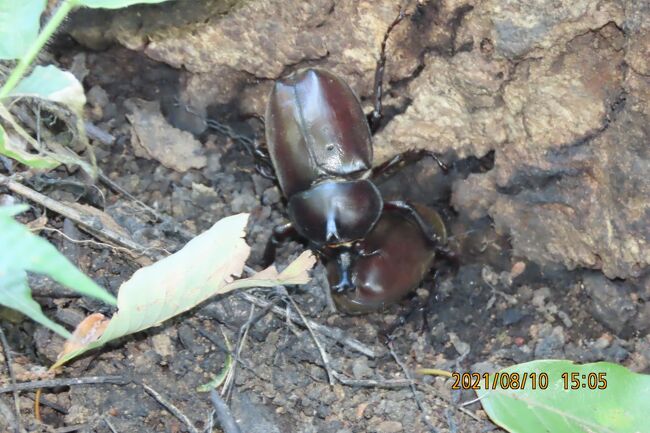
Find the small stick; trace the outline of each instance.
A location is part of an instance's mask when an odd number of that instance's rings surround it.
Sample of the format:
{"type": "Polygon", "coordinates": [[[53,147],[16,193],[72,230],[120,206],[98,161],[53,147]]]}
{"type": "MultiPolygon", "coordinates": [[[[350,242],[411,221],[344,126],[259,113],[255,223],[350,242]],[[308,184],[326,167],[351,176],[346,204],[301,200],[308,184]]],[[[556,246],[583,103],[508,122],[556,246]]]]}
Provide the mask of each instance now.
{"type": "Polygon", "coordinates": [[[166,399],[160,394],[152,388],[143,382],[139,383],[149,395],[150,395],[159,403],[173,415],[182,422],[186,425],[190,433],[200,433],[186,415],[182,413],[179,409],[166,399]]]}
{"type": "Polygon", "coordinates": [[[373,388],[394,389],[408,387],[414,382],[412,380],[404,379],[375,380],[371,379],[349,379],[334,370],[333,374],[336,379],[344,385],[352,387],[365,388],[373,388]]]}
{"type": "Polygon", "coordinates": [[[389,341],[387,345],[393,358],[403,371],[406,378],[411,380],[410,387],[419,410],[420,410],[424,423],[429,427],[430,431],[434,433],[438,433],[438,431],[435,427],[431,422],[425,412],[423,405],[415,387],[415,383],[412,379],[411,376],[406,367],[401,361],[397,355],[394,349],[392,341],[389,341]]]}
{"type": "Polygon", "coordinates": [[[123,376],[88,376],[90,377],[67,378],[35,381],[18,383],[3,387],[0,387],[0,394],[15,391],[32,390],[42,388],[50,388],[62,386],[88,385],[91,384],[110,384],[123,385],[131,382],[131,380],[123,376]]]}
{"type": "Polygon", "coordinates": [[[305,326],[309,332],[319,352],[325,369],[328,377],[328,381],[329,385],[334,385],[333,369],[331,367],[329,361],[329,357],[326,351],[322,346],[310,324],[291,296],[285,294],[294,308],[298,313],[305,326]]]}
{"type": "Polygon", "coordinates": [[[13,412],[1,399],[0,402],[0,416],[3,417],[10,426],[14,427],[14,431],[18,427],[18,425],[13,412]]]}
{"type": "Polygon", "coordinates": [[[430,391],[428,395],[431,395],[439,399],[455,408],[457,410],[463,413],[474,420],[478,422],[485,422],[475,414],[469,410],[464,407],[455,404],[448,398],[442,394],[439,393],[434,387],[429,384],[425,383],[421,383],[421,386],[427,387],[430,391]]]}
{"type": "MultiPolygon", "coordinates": [[[[222,391],[222,395],[225,396],[228,401],[232,394],[232,390],[234,387],[234,380],[235,380],[237,364],[240,358],[241,353],[248,334],[249,329],[255,318],[254,315],[255,306],[252,304],[247,321],[239,329],[234,359],[232,366],[228,372],[222,391]]],[[[265,310],[264,314],[266,314],[265,310]]]]}
{"type": "Polygon", "coordinates": [[[214,419],[215,411],[214,409],[209,412],[207,419],[206,424],[206,425],[203,431],[203,433],[212,433],[214,429],[214,419]]]}
{"type": "Polygon", "coordinates": [[[79,425],[68,426],[57,428],[51,431],[54,433],[69,433],[73,432],[80,431],[88,427],[88,424],[77,424],[79,425]]]}
{"type": "Polygon", "coordinates": [[[217,418],[224,433],[242,433],[242,432],[225,401],[221,398],[217,392],[213,389],[210,393],[210,397],[216,413],[217,418]]]}
{"type": "Polygon", "coordinates": [[[157,260],[163,257],[160,253],[155,252],[150,248],[145,248],[136,242],[109,228],[100,223],[96,217],[84,214],[73,208],[65,205],[31,189],[8,177],[0,174],[0,185],[5,185],[8,189],[61,215],[70,219],[92,234],[97,236],[106,238],[115,243],[131,251],[131,254],[137,256],[136,251],[140,254],[145,255],[157,260]]]}
{"type": "Polygon", "coordinates": [[[68,241],[75,244],[85,244],[94,245],[100,248],[103,247],[117,251],[122,251],[130,254],[133,252],[126,248],[112,245],[107,243],[101,242],[96,241],[92,239],[74,239],[67,235],[59,229],[47,227],[44,227],[33,230],[36,231],[41,231],[52,232],[56,233],[60,235],[68,241]]]}
{"type": "Polygon", "coordinates": [[[196,236],[196,234],[185,228],[171,217],[161,213],[135,197],[125,189],[102,172],[100,171],[98,176],[99,180],[103,182],[111,189],[115,192],[123,195],[131,200],[141,207],[157,220],[169,225],[173,227],[173,230],[186,240],[190,240],[196,236]]]}
{"type": "MultiPolygon", "coordinates": [[[[66,415],[70,412],[64,407],[49,400],[42,396],[40,396],[39,399],[39,403],[41,406],[45,406],[50,408],[64,415],[66,415]]],[[[35,396],[34,398],[28,397],[35,401],[35,396]]]]}
{"type": "MultiPolygon", "coordinates": [[[[11,349],[9,345],[3,330],[0,326],[0,339],[5,357],[6,364],[8,373],[10,379],[10,383],[14,386],[16,385],[15,377],[13,371],[12,363],[13,363],[11,352],[11,349]]],[[[20,406],[19,392],[14,389],[13,394],[15,408],[15,429],[16,433],[19,433],[23,430],[21,417],[20,406]]]]}
{"type": "Polygon", "coordinates": [[[107,417],[102,417],[102,421],[106,424],[111,431],[113,433],[118,433],[117,431],[110,421],[109,421],[107,417]]]}
{"type": "MultiPolygon", "coordinates": [[[[377,357],[374,350],[365,345],[358,340],[348,336],[340,328],[329,327],[307,319],[307,321],[313,330],[324,336],[334,340],[350,349],[358,352],[372,359],[377,357]]],[[[294,323],[299,325],[303,324],[302,320],[295,314],[287,311],[274,305],[271,309],[274,313],[286,318],[294,323]]],[[[267,307],[270,303],[245,292],[239,291],[237,296],[251,303],[263,308],[267,307]]]]}
{"type": "Polygon", "coordinates": [[[91,122],[86,121],[84,125],[86,130],[87,135],[92,139],[96,140],[106,145],[112,145],[115,141],[115,137],[109,133],[98,127],[91,122]]]}

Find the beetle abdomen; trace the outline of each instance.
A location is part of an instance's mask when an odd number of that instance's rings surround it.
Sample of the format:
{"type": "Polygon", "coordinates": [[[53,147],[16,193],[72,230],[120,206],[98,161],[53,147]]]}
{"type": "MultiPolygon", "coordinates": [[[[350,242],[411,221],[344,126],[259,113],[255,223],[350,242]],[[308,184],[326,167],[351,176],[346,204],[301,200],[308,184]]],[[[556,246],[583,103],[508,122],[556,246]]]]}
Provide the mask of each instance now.
{"type": "Polygon", "coordinates": [[[335,176],[347,176],[358,172],[360,175],[372,167],[372,151],[370,130],[361,106],[358,99],[348,85],[335,75],[325,71],[316,69],[307,69],[299,71],[276,83],[271,93],[266,114],[266,134],[268,149],[274,165],[279,182],[285,196],[289,197],[298,192],[306,190],[316,181],[323,178],[335,176]]]}

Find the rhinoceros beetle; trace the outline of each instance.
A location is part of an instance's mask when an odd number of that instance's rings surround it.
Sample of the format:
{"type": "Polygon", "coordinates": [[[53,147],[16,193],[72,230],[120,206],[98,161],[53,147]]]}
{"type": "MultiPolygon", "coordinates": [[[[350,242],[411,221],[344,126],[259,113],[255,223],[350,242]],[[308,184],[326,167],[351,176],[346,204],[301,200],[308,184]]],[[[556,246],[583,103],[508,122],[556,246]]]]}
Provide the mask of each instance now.
{"type": "MultiPolygon", "coordinates": [[[[391,30],[405,17],[401,11],[384,36],[375,76],[374,110],[366,117],[356,95],[341,78],[324,70],[311,68],[298,71],[276,82],[270,94],[265,116],[266,144],[275,175],[286,200],[290,223],[276,227],[265,252],[265,262],[273,262],[276,245],[285,238],[297,234],[308,241],[310,247],[320,253],[330,269],[330,283],[332,291],[337,294],[351,293],[365,268],[380,270],[375,257],[363,258],[369,244],[391,257],[397,257],[397,240],[391,240],[381,246],[381,239],[392,227],[424,245],[419,248],[427,253],[416,252],[417,270],[406,269],[404,277],[410,282],[398,282],[398,291],[421,280],[421,268],[430,263],[429,257],[444,240],[444,231],[437,225],[426,221],[421,212],[405,201],[385,201],[372,180],[381,174],[386,174],[406,163],[413,162],[430,155],[446,172],[446,167],[434,153],[423,150],[406,152],[376,167],[372,166],[373,152],[371,134],[378,128],[382,115],[381,100],[386,41],[391,30]],[[412,230],[412,224],[419,228],[419,234],[412,230]]],[[[393,293],[385,287],[393,277],[386,276],[385,284],[380,284],[383,294],[393,293]]],[[[391,272],[399,270],[394,266],[390,265],[391,272]]],[[[379,273],[387,275],[389,267],[379,273]]]]}
{"type": "MultiPolygon", "coordinates": [[[[367,236],[358,243],[355,259],[350,268],[350,279],[354,290],[343,293],[333,293],[333,298],[339,310],[349,314],[356,314],[379,310],[391,303],[399,301],[415,289],[432,268],[438,248],[422,235],[422,231],[418,224],[412,217],[397,210],[385,210],[376,224],[367,236]]],[[[441,217],[435,210],[421,205],[414,205],[419,215],[436,232],[441,246],[446,243],[446,229],[441,217]]],[[[340,270],[331,263],[327,263],[327,275],[331,285],[337,284],[341,280],[340,270]]]]}

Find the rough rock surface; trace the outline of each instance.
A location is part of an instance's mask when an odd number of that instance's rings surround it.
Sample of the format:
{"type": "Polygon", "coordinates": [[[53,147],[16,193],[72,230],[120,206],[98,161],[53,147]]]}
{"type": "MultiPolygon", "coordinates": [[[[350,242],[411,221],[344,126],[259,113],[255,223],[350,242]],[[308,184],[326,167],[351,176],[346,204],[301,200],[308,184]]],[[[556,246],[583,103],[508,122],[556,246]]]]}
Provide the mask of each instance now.
{"type": "MultiPolygon", "coordinates": [[[[455,182],[452,199],[457,211],[472,218],[488,213],[500,233],[510,238],[515,254],[543,264],[561,263],[568,268],[600,269],[608,278],[637,278],[645,273],[650,263],[650,157],[647,152],[650,135],[650,8],[646,2],[618,0],[470,1],[416,1],[407,6],[412,15],[392,33],[388,46],[386,120],[376,138],[375,153],[378,162],[410,147],[426,148],[458,157],[479,156],[495,151],[494,170],[455,182]]],[[[150,57],[184,69],[179,99],[201,110],[226,106],[244,115],[263,115],[266,95],[274,79],[304,66],[326,67],[344,77],[369,108],[375,64],[384,33],[396,14],[396,1],[310,1],[262,0],[253,2],[218,2],[220,7],[202,7],[202,23],[188,11],[184,26],[148,29],[145,15],[140,26],[109,27],[118,41],[141,40],[144,51],[150,57]]]]}
{"type": "Polygon", "coordinates": [[[161,113],[158,102],[151,102],[138,99],[133,99],[127,104],[132,113],[126,116],[132,126],[131,143],[137,156],[149,159],[155,159],[161,162],[166,167],[182,172],[186,171],[191,168],[201,168],[207,164],[207,159],[203,152],[202,144],[191,134],[175,128],[169,125],[161,113]]]}

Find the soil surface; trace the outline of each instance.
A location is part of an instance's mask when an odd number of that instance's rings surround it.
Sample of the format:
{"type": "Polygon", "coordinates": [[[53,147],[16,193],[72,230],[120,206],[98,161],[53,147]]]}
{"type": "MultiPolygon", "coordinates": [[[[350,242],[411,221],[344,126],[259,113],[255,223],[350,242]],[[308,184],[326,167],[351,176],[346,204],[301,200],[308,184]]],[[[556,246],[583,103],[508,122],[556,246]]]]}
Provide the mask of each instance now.
{"type": "MultiPolygon", "coordinates": [[[[457,267],[441,263],[411,299],[378,313],[350,317],[332,310],[324,267],[318,264],[308,285],[289,289],[289,295],[310,319],[345,332],[376,352],[371,358],[327,338],[319,338],[334,369],[350,380],[376,380],[378,386],[329,385],[319,352],[309,332],[272,313],[261,316],[246,335],[229,404],[244,433],[473,432],[499,431],[476,403],[461,407],[476,396],[470,391],[451,391],[447,377],[417,377],[416,395],[410,387],[389,388],[386,381],[405,378],[419,368],[483,372],[536,359],[605,360],[650,373],[649,179],[650,101],[650,9],[635,1],[508,2],[420,1],[407,6],[410,16],[390,35],[386,81],[385,118],[375,138],[376,163],[412,147],[439,151],[452,169],[445,175],[432,160],[424,159],[379,183],[383,196],[423,203],[439,210],[448,226],[450,248],[459,256],[457,267]],[[381,333],[409,311],[406,323],[393,332],[392,355],[381,333]]],[[[87,120],[116,138],[112,142],[92,140],[100,169],[132,197],[99,183],[92,187],[81,171],[63,167],[45,174],[31,174],[24,183],[56,200],[88,204],[111,216],[139,244],[171,253],[224,216],[245,212],[252,214],[246,237],[253,250],[247,264],[260,270],[264,247],[273,227],[286,221],[284,200],[276,184],[260,175],[246,144],[263,141],[262,115],[272,81],[303,66],[327,67],[347,80],[370,111],[374,69],[382,37],[397,12],[395,1],[259,1],[180,1],[119,11],[78,11],[48,50],[55,61],[74,72],[87,89],[87,120]],[[152,217],[137,201],[147,204],[165,218],[152,217]]],[[[33,416],[34,391],[21,392],[22,423],[26,431],[139,432],[187,432],[188,427],[142,387],[144,382],[181,411],[200,432],[213,425],[210,396],[195,389],[217,375],[226,361],[225,336],[234,344],[243,323],[260,310],[234,294],[208,302],[160,326],[116,342],[69,364],[58,377],[123,375],[133,380],[125,385],[98,384],[44,389],[40,425],[33,416]]],[[[26,223],[45,216],[48,229],[40,233],[96,281],[113,293],[145,262],[105,245],[77,240],[97,240],[60,216],[36,206],[19,218],[26,223]]],[[[58,336],[11,311],[0,308],[1,323],[13,355],[14,374],[20,382],[42,378],[64,343],[58,336]]],[[[101,303],[74,295],[46,279],[32,275],[29,283],[46,314],[71,329],[91,312],[113,313],[101,303]]],[[[278,250],[277,264],[281,269],[305,248],[290,241],[278,250]]],[[[25,200],[0,187],[3,202],[25,200]]],[[[260,299],[276,299],[274,290],[255,290],[260,299]]],[[[7,407],[13,407],[11,393],[0,396],[7,407]]],[[[3,361],[0,386],[9,383],[3,361]]]]}

